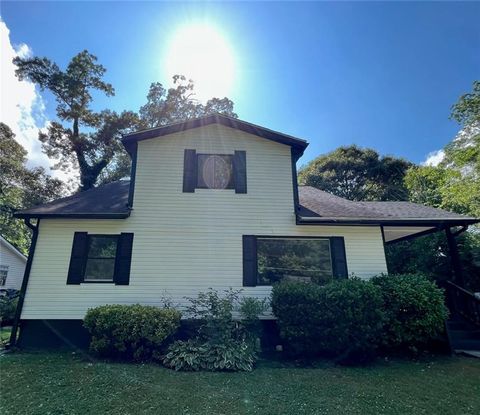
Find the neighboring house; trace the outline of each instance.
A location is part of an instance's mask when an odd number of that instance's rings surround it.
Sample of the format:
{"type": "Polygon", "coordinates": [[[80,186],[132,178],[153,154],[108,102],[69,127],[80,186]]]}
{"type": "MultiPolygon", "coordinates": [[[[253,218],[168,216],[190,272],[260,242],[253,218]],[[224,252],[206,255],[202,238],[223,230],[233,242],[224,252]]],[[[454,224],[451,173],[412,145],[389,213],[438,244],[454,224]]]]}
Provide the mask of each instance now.
{"type": "Polygon", "coordinates": [[[27,258],[15,247],[0,235],[0,291],[11,289],[20,290],[27,260],[27,258]]]}
{"type": "Polygon", "coordinates": [[[309,143],[302,140],[220,114],[126,135],[122,142],[132,159],[131,180],[112,183],[15,214],[34,228],[34,254],[25,285],[25,299],[21,313],[21,343],[26,344],[47,338],[45,331],[51,329],[66,341],[81,332],[81,321],[89,308],[109,303],[161,305],[163,297],[169,297],[174,304],[185,305],[185,297],[209,289],[242,289],[244,295],[262,298],[269,296],[273,282],[285,278],[301,280],[343,278],[353,274],[363,279],[387,271],[384,244],[407,237],[459,225],[474,223],[477,219],[405,202],[351,202],[310,187],[297,187],[296,163],[309,143]],[[30,222],[31,218],[38,220],[35,227],[30,222]]]}

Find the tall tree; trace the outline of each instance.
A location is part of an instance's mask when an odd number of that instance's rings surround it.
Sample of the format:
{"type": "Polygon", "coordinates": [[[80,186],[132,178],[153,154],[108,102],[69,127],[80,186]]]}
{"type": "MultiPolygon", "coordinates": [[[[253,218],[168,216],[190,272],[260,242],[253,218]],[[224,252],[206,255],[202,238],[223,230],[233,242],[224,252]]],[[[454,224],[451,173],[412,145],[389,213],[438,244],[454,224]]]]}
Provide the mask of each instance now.
{"type": "Polygon", "coordinates": [[[15,140],[15,136],[9,127],[0,121],[0,234],[26,254],[29,245],[30,235],[28,228],[20,221],[13,218],[13,213],[17,210],[26,208],[49,201],[62,195],[65,187],[60,180],[52,178],[40,167],[30,169],[26,167],[27,157],[27,151],[15,140]]]}
{"type": "Polygon", "coordinates": [[[386,156],[381,157],[374,149],[364,149],[353,145],[346,147],[340,147],[330,153],[320,156],[301,169],[299,173],[299,180],[300,184],[312,186],[350,200],[358,201],[363,200],[406,200],[408,195],[403,182],[404,175],[411,163],[403,159],[386,156]]]}
{"type": "Polygon", "coordinates": [[[102,92],[108,96],[114,95],[114,88],[108,83],[102,80],[106,70],[102,65],[98,64],[95,56],[85,50],[72,58],[65,70],[61,70],[57,64],[46,58],[35,57],[31,58],[16,57],[13,61],[17,67],[16,74],[20,79],[28,79],[36,84],[43,90],[49,90],[54,96],[58,104],[56,111],[60,122],[51,122],[46,133],[40,133],[39,138],[46,154],[58,160],[56,168],[66,169],[72,165],[78,168],[80,175],[80,190],[86,190],[94,186],[101,172],[112,160],[118,147],[118,138],[123,133],[139,125],[139,119],[135,113],[127,111],[120,114],[110,111],[94,112],[91,108],[93,90],[102,92]],[[61,123],[69,123],[68,128],[61,123]],[[82,126],[85,130],[81,131],[82,126]]]}

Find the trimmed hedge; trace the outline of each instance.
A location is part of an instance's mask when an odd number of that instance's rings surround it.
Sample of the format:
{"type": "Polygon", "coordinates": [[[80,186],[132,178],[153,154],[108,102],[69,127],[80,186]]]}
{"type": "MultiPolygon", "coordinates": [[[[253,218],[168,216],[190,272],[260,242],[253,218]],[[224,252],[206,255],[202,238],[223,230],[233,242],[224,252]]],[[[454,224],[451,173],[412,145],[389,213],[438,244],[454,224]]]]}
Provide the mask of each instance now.
{"type": "Polygon", "coordinates": [[[373,356],[382,332],[384,317],[382,297],[379,288],[367,282],[354,278],[352,279],[338,280],[324,286],[312,284],[285,281],[274,285],[272,293],[272,309],[277,318],[281,336],[285,342],[287,351],[296,356],[310,356],[323,353],[335,356],[341,361],[347,363],[351,361],[363,361],[368,360],[373,356]]]}
{"type": "Polygon", "coordinates": [[[166,346],[166,342],[176,331],[180,324],[181,314],[176,310],[168,308],[164,309],[152,306],[137,305],[105,305],[88,310],[84,320],[84,325],[92,336],[90,350],[98,355],[111,358],[139,361],[153,359],[160,359],[161,350],[166,346]]]}
{"type": "Polygon", "coordinates": [[[385,275],[377,276],[371,280],[374,285],[379,287],[383,298],[386,321],[382,338],[382,346],[388,349],[407,349],[414,350],[419,347],[423,347],[444,332],[444,322],[448,316],[448,310],[445,305],[444,292],[424,276],[417,274],[406,274],[389,276],[385,275]]]}

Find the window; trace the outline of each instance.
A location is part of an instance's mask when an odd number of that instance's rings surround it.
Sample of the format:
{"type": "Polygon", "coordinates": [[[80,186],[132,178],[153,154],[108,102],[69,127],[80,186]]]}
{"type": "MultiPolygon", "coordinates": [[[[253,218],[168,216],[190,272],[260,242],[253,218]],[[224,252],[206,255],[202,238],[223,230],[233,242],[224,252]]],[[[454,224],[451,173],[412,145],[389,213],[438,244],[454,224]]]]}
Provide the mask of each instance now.
{"type": "Polygon", "coordinates": [[[271,285],[284,279],[323,284],[335,278],[346,278],[348,275],[344,237],[323,237],[267,236],[243,235],[243,286],[252,286],[271,285]]]}
{"type": "Polygon", "coordinates": [[[84,276],[84,281],[95,280],[109,280],[113,281],[116,253],[117,248],[118,236],[114,235],[96,236],[98,235],[90,235],[88,238],[88,251],[86,261],[84,276]]]}
{"type": "Polygon", "coordinates": [[[203,154],[197,154],[197,188],[220,189],[235,189],[233,170],[233,155],[203,154]]]}
{"type": "Polygon", "coordinates": [[[236,151],[232,154],[197,154],[195,149],[184,149],[183,193],[194,193],[196,189],[234,189],[236,193],[247,193],[247,176],[246,151],[236,151]]]}
{"type": "Polygon", "coordinates": [[[122,233],[118,235],[107,235],[89,234],[86,232],[75,232],[73,240],[70,262],[67,279],[67,284],[95,283],[113,283],[116,285],[129,285],[131,260],[132,256],[133,240],[133,233],[122,233]]]}
{"type": "Polygon", "coordinates": [[[4,286],[6,283],[6,278],[7,280],[9,266],[5,265],[0,265],[0,286],[4,286]]]}
{"type": "Polygon", "coordinates": [[[332,279],[332,265],[330,249],[330,241],[327,239],[295,239],[283,238],[279,239],[269,238],[257,238],[257,268],[258,272],[257,281],[257,285],[270,285],[281,280],[285,279],[310,282],[315,281],[321,283],[325,283],[332,279]]]}

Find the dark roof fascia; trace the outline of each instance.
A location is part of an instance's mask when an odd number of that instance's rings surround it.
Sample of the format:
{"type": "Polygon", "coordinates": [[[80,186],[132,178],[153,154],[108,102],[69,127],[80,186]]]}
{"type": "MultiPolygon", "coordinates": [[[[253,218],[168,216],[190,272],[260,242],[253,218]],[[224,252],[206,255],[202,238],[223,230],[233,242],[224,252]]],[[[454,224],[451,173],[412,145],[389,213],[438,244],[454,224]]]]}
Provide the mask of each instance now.
{"type": "Polygon", "coordinates": [[[19,218],[27,219],[38,218],[38,219],[43,218],[47,219],[50,218],[56,218],[79,219],[124,219],[130,217],[130,211],[123,213],[94,213],[96,214],[88,213],[79,213],[51,214],[45,213],[41,214],[29,213],[30,214],[18,212],[13,215],[14,217],[19,218]]]}
{"type": "Polygon", "coordinates": [[[297,217],[297,224],[300,225],[373,225],[396,226],[438,226],[442,225],[453,226],[461,226],[474,224],[480,222],[480,219],[469,218],[463,219],[459,218],[451,219],[390,219],[374,218],[370,219],[354,218],[324,218],[320,217],[307,220],[301,217],[297,217]]]}
{"type": "Polygon", "coordinates": [[[216,123],[252,134],[266,139],[290,146],[295,149],[299,157],[301,156],[308,145],[306,141],[253,124],[223,115],[219,114],[215,114],[204,117],[194,119],[159,127],[127,134],[123,137],[122,142],[129,154],[132,154],[135,150],[133,143],[144,140],[150,139],[175,133],[216,123]]]}

